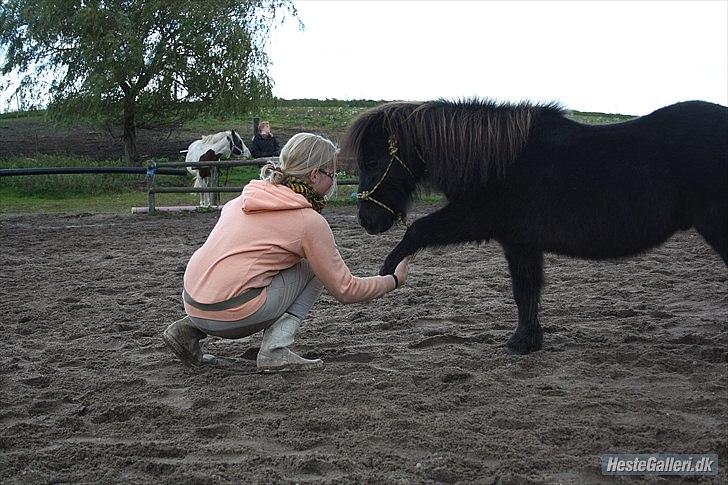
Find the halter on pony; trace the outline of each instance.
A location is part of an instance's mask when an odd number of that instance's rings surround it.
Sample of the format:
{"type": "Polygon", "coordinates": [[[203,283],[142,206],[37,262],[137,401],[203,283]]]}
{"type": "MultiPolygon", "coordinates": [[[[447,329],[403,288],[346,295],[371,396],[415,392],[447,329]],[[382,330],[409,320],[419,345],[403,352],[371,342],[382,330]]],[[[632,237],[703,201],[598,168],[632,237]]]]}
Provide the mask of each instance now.
{"type": "Polygon", "coordinates": [[[409,226],[404,213],[397,213],[385,204],[371,196],[371,195],[383,182],[396,159],[406,170],[415,182],[416,179],[413,173],[410,169],[401,159],[398,155],[398,148],[394,136],[390,136],[388,142],[388,152],[390,156],[390,161],[378,182],[374,186],[372,189],[363,191],[356,194],[356,199],[363,201],[368,201],[380,206],[392,214],[395,220],[400,221],[404,226],[409,226]]]}

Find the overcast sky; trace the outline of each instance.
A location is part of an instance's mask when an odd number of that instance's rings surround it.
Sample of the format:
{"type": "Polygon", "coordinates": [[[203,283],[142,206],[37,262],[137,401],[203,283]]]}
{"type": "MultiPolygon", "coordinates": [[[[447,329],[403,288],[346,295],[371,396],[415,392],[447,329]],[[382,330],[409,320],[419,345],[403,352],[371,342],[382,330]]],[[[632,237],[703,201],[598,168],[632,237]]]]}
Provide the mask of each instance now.
{"type": "Polygon", "coordinates": [[[530,100],[557,100],[570,109],[639,115],[681,100],[700,99],[728,105],[728,0],[700,1],[426,1],[329,1],[299,0],[295,3],[306,29],[301,32],[290,18],[272,33],[269,51],[275,95],[284,98],[312,98],[412,100],[477,96],[509,101],[530,100]]]}
{"type": "MultiPolygon", "coordinates": [[[[334,0],[294,0],[306,30],[298,30],[298,22],[288,17],[272,33],[268,48],[275,95],[282,98],[417,100],[478,96],[507,101],[559,101],[568,109],[640,115],[681,100],[700,99],[728,105],[728,0],[652,1],[552,1],[334,0]]],[[[6,105],[7,93],[0,93],[0,112],[16,107],[6,105]]]]}

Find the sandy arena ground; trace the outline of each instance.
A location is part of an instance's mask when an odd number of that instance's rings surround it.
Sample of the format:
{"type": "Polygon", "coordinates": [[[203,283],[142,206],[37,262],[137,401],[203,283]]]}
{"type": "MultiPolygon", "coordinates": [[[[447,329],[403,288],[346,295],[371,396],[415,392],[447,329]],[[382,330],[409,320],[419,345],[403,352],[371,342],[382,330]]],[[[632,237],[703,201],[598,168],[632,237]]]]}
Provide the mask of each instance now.
{"type": "MultiPolygon", "coordinates": [[[[306,357],[319,356],[327,363],[323,371],[282,375],[257,375],[254,360],[261,335],[236,341],[210,340],[207,350],[227,359],[227,366],[185,369],[159,339],[165,325],[182,316],[179,296],[185,263],[214,225],[218,213],[158,215],[0,215],[0,295],[0,481],[4,483],[59,482],[146,482],[455,483],[580,483],[615,482],[600,475],[599,455],[609,452],[717,452],[722,472],[714,481],[725,483],[728,453],[728,270],[717,256],[694,231],[677,234],[661,248],[630,260],[591,262],[547,255],[546,285],[542,301],[544,350],[527,356],[507,356],[504,345],[515,326],[516,315],[505,261],[497,244],[463,246],[421,253],[414,262],[408,286],[375,302],[343,306],[325,292],[301,332],[295,348],[306,357]]],[[[343,256],[356,275],[372,275],[404,232],[401,228],[382,236],[369,236],[356,224],[354,207],[326,209],[343,256]]],[[[649,478],[652,483],[712,482],[707,478],[649,478]]],[[[416,216],[433,208],[417,206],[416,216]]]]}

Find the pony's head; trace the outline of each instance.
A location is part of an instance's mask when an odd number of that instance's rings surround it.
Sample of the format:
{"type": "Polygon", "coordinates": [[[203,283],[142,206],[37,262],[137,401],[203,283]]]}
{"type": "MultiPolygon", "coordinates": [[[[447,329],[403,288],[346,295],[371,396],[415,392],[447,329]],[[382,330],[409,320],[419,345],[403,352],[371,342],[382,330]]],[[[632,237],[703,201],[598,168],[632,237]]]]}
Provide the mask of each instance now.
{"type": "Polygon", "coordinates": [[[231,130],[228,136],[228,140],[230,145],[230,148],[232,155],[239,156],[243,155],[243,158],[250,158],[251,154],[249,150],[238,133],[233,130],[231,130]]]}
{"type": "Polygon", "coordinates": [[[422,162],[416,155],[416,147],[399,144],[396,128],[417,105],[411,103],[388,103],[361,114],[350,126],[343,140],[343,150],[354,158],[358,167],[359,184],[357,196],[358,214],[359,223],[369,234],[376,234],[386,231],[398,220],[404,221],[410,201],[423,170],[422,162]]]}
{"type": "Polygon", "coordinates": [[[429,185],[441,191],[448,197],[480,198],[490,185],[504,179],[510,166],[518,159],[527,143],[533,120],[545,114],[562,116],[563,111],[557,103],[535,104],[527,102],[512,104],[474,98],[455,101],[439,100],[416,103],[393,102],[382,105],[365,112],[353,121],[344,138],[341,148],[355,158],[359,171],[359,185],[358,200],[360,224],[371,234],[387,231],[397,219],[404,219],[410,201],[418,182],[426,177],[429,185]]]}

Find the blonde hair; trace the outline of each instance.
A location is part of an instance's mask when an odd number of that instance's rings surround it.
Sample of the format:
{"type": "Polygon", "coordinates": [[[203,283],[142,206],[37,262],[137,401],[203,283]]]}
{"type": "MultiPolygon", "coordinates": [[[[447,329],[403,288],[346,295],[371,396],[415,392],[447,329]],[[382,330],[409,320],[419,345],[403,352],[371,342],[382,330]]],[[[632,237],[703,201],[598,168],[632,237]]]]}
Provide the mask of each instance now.
{"type": "MultiPolygon", "coordinates": [[[[314,170],[331,164],[335,173],[338,149],[331,141],[321,136],[309,133],[299,133],[291,137],[282,149],[278,161],[268,163],[261,168],[260,178],[275,184],[280,183],[286,175],[302,179],[314,170]]],[[[334,179],[333,189],[336,184],[334,179]]]]}

